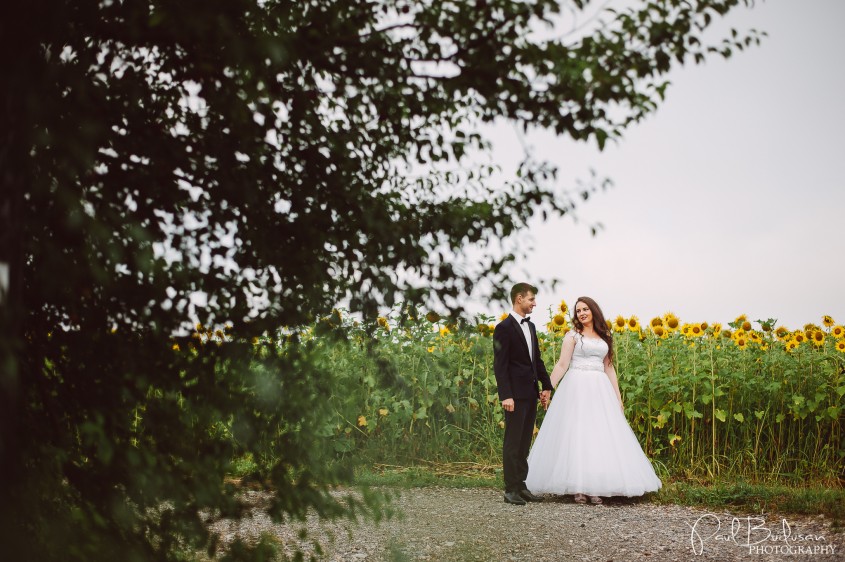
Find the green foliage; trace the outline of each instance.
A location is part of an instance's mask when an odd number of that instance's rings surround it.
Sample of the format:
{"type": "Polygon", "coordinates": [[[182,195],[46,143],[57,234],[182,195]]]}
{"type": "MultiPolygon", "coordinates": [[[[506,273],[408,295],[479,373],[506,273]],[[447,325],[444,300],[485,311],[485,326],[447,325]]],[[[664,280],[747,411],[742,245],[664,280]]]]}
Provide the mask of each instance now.
{"type": "Polygon", "coordinates": [[[842,445],[842,404],[836,389],[842,386],[845,357],[828,337],[827,345],[817,348],[806,343],[793,351],[772,335],[759,336],[760,342],[743,350],[732,338],[713,336],[712,330],[699,337],[684,336],[676,332],[666,340],[627,331],[617,337],[621,388],[626,400],[626,410],[636,431],[641,434],[648,449],[657,455],[667,455],[671,464],[691,475],[705,473],[712,477],[722,473],[786,481],[800,481],[809,478],[834,482],[845,460],[845,449],[842,445]]]}
{"type": "MultiPolygon", "coordinates": [[[[0,99],[0,261],[9,266],[10,284],[0,311],[0,471],[0,545],[13,560],[177,560],[195,549],[215,550],[199,515],[204,510],[236,515],[240,508],[224,478],[232,458],[251,454],[260,474],[278,493],[270,512],[277,518],[300,517],[310,508],[325,516],[350,514],[361,506],[338,503],[327,490],[352,474],[350,468],[324,462],[321,438],[335,431],[324,397],[335,391],[323,378],[335,368],[319,344],[299,344],[300,332],[342,301],[371,318],[379,305],[430,300],[454,311],[481,278],[501,288],[514,253],[507,241],[536,213],[566,214],[573,203],[554,189],[555,167],[526,157],[515,179],[494,186],[495,167],[463,167],[486,148],[479,124],[501,118],[603,145],[657,106],[670,65],[699,59],[712,50],[697,39],[712,19],[746,0],[647,1],[608,17],[608,24],[580,37],[543,40],[532,32],[552,17],[564,17],[558,1],[280,1],[32,1],[0,21],[0,49],[5,77],[0,99]],[[217,330],[231,322],[237,339],[225,345],[188,345],[192,317],[217,330]],[[250,341],[279,333],[291,339],[282,349],[250,341]]],[[[437,366],[456,357],[416,350],[395,371],[369,368],[367,405],[375,405],[385,380],[397,385],[385,443],[404,443],[410,430],[442,424],[447,442],[469,437],[472,450],[491,452],[496,419],[481,372],[481,349],[468,348],[449,382],[450,417],[443,419],[437,366]],[[477,411],[489,416],[482,425],[469,426],[477,411]]],[[[347,419],[333,454],[343,454],[347,441],[380,429],[376,417],[368,427],[347,419]]],[[[723,56],[758,39],[736,35],[714,51],[723,56]]],[[[238,559],[266,557],[264,547],[231,553],[238,559]]],[[[327,341],[335,331],[329,319],[319,329],[327,341]]]]}
{"type": "Polygon", "coordinates": [[[459,463],[458,470],[451,473],[444,473],[437,465],[421,466],[399,466],[372,468],[374,467],[363,467],[356,471],[354,484],[373,487],[382,486],[388,486],[394,489],[404,489],[434,486],[441,487],[466,488],[494,488],[501,489],[503,485],[501,470],[497,472],[489,470],[483,471],[464,466],[459,463]]]}
{"type": "Polygon", "coordinates": [[[253,545],[247,544],[241,539],[237,539],[233,542],[228,551],[221,559],[221,562],[273,562],[279,559],[279,553],[273,537],[268,535],[263,535],[257,544],[253,545]]]}
{"type": "MultiPolygon", "coordinates": [[[[661,338],[644,331],[627,329],[615,334],[615,360],[627,418],[662,477],[714,479],[727,476],[777,482],[837,482],[844,460],[841,394],[845,384],[845,354],[837,350],[835,339],[829,336],[821,347],[806,343],[789,352],[787,343],[766,332],[746,350],[711,328],[691,337],[676,331],[661,338]]],[[[325,433],[333,436],[337,455],[361,456],[374,463],[464,462],[492,466],[499,465],[504,421],[492,369],[491,317],[482,318],[478,324],[445,325],[447,321],[430,322],[421,314],[398,310],[379,329],[375,347],[361,329],[347,319],[348,341],[341,344],[322,342],[326,370],[332,372],[331,402],[335,417],[325,422],[325,433]]],[[[557,361],[562,339],[562,333],[540,335],[544,360],[549,368],[557,361]]]]}
{"type": "Polygon", "coordinates": [[[837,489],[766,484],[751,484],[741,481],[720,479],[710,484],[703,485],[693,482],[671,482],[664,486],[657,494],[653,495],[653,501],[663,504],[685,505],[709,507],[721,509],[728,505],[735,509],[744,508],[756,513],[781,513],[814,515],[823,514],[832,518],[835,526],[841,527],[845,522],[845,490],[837,489]]]}

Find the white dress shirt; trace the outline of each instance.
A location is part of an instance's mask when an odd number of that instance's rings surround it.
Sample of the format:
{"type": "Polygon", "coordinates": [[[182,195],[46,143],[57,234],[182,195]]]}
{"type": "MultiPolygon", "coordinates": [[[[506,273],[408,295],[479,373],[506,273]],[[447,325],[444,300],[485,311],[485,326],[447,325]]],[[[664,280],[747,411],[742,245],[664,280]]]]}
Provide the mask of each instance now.
{"type": "Polygon", "coordinates": [[[523,333],[528,347],[530,360],[533,360],[533,347],[530,329],[527,322],[523,323],[521,322],[524,317],[520,315],[514,311],[509,312],[519,324],[521,329],[523,333]]]}

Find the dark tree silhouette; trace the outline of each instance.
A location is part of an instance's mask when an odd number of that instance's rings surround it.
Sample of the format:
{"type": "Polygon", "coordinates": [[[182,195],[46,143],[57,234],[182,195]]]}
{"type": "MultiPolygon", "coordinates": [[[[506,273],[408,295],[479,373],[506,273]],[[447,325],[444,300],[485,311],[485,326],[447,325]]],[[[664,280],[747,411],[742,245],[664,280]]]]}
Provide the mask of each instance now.
{"type": "MultiPolygon", "coordinates": [[[[499,287],[513,252],[488,250],[490,242],[510,239],[535,212],[566,214],[571,204],[554,188],[554,166],[526,158],[517,177],[495,187],[487,167],[469,167],[473,155],[488,149],[478,125],[498,118],[603,145],[658,106],[672,65],[701,60],[710,52],[726,57],[759,39],[754,31],[708,47],[699,38],[712,20],[747,0],[651,0],[595,19],[593,29],[554,39],[539,39],[545,21],[565,21],[587,8],[588,1],[427,0],[224,0],[28,0],[0,20],[0,53],[3,63],[0,133],[0,260],[10,275],[2,293],[0,360],[1,541],[4,557],[15,560],[176,560],[193,549],[215,549],[198,513],[237,514],[238,505],[223,478],[234,454],[250,452],[268,459],[261,472],[277,492],[271,511],[276,517],[301,516],[309,507],[328,517],[370,507],[370,501],[340,505],[326,491],[349,478],[348,468],[326,461],[320,444],[327,373],[315,371],[311,348],[298,342],[297,332],[342,302],[369,319],[382,304],[430,302],[453,310],[481,278],[499,287]],[[201,294],[195,313],[207,327],[234,326],[226,345],[200,345],[190,338],[191,299],[201,294]],[[281,329],[288,337],[281,347],[272,342],[281,329]]],[[[326,321],[325,336],[340,337],[326,321]]]]}

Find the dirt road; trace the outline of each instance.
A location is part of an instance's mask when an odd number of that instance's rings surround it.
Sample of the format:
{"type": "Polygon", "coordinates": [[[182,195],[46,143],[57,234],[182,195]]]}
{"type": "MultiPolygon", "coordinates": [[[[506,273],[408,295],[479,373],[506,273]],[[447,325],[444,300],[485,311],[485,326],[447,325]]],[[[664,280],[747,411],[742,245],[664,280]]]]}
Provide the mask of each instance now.
{"type": "Polygon", "coordinates": [[[381,523],[319,522],[315,517],[305,524],[310,537],[307,541],[297,538],[302,524],[274,525],[260,509],[267,496],[260,492],[247,492],[254,507],[251,517],[238,522],[224,520],[213,523],[212,529],[221,533],[226,543],[237,536],[254,538],[269,531],[289,554],[300,548],[308,555],[314,552],[311,539],[319,540],[325,552],[318,559],[337,561],[425,560],[460,561],[514,560],[535,561],[623,561],[640,560],[671,561],[804,560],[814,562],[845,560],[845,535],[833,532],[829,521],[822,517],[788,516],[662,505],[611,498],[600,506],[574,504],[571,497],[546,496],[546,501],[521,507],[503,504],[501,492],[490,489],[427,488],[401,490],[393,504],[403,515],[381,523]]]}

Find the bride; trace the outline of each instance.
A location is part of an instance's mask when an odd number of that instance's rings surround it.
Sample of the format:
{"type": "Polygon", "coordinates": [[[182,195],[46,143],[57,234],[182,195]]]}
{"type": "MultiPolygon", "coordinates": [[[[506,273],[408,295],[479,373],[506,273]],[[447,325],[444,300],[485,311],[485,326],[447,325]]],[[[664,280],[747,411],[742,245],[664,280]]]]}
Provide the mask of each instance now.
{"type": "Polygon", "coordinates": [[[590,297],[580,297],[575,304],[574,328],[565,335],[559,359],[550,376],[554,387],[563,379],[555,394],[528,458],[529,470],[525,485],[535,493],[574,494],[575,503],[586,503],[588,494],[593,504],[602,504],[601,496],[636,496],[658,490],[662,485],[626,419],[613,362],[612,337],[599,306],[590,297]]]}

